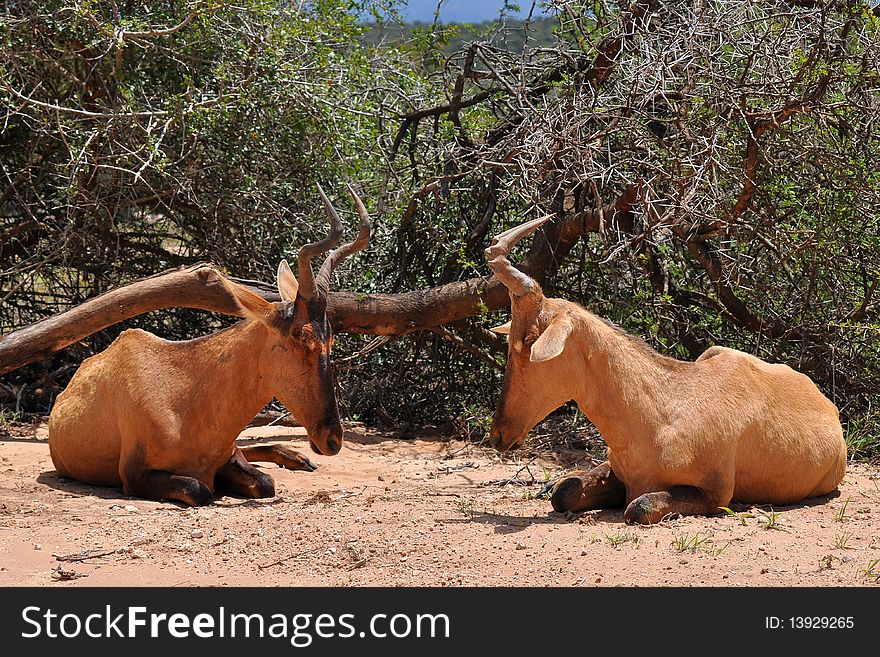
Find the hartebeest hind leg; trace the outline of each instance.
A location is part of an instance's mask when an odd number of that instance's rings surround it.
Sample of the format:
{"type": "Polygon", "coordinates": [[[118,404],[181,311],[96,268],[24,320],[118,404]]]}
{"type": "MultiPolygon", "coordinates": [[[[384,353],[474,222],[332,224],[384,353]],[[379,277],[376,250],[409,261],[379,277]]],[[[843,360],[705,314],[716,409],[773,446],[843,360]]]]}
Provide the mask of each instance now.
{"type": "Polygon", "coordinates": [[[551,498],[551,503],[555,511],[581,511],[604,508],[618,508],[623,506],[625,502],[625,490],[624,486],[612,471],[609,462],[606,461],[588,471],[575,471],[554,486],[551,498]]]}
{"type": "Polygon", "coordinates": [[[272,477],[249,463],[243,454],[241,449],[236,449],[228,462],[217,471],[214,482],[216,491],[252,498],[263,498],[275,496],[275,485],[272,477]]]}
{"type": "Polygon", "coordinates": [[[681,515],[710,515],[718,512],[721,502],[704,490],[691,486],[672,486],[670,490],[646,493],[632,500],[627,507],[624,514],[624,521],[629,524],[651,524],[656,523],[668,516],[681,515]]]}
{"type": "Polygon", "coordinates": [[[297,451],[281,445],[255,445],[257,446],[241,447],[240,451],[246,460],[250,462],[271,462],[290,470],[298,470],[313,471],[318,468],[309,458],[297,451]]]}

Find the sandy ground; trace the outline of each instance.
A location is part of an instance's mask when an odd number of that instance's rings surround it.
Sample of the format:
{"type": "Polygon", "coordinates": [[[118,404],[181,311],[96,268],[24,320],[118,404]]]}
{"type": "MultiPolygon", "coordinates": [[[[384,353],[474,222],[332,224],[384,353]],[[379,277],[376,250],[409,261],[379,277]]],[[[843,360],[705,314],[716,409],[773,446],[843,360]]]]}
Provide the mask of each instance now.
{"type": "Polygon", "coordinates": [[[85,586],[530,586],[867,587],[880,583],[880,469],[853,463],[837,495],[785,508],[733,506],[737,516],[675,518],[652,527],[625,526],[620,509],[569,515],[553,513],[548,500],[534,498],[545,482],[574,467],[574,455],[529,452],[507,457],[473,443],[437,438],[402,440],[351,426],[341,453],[331,458],[310,454],[302,428],[270,426],[248,428],[239,439],[241,443],[288,441],[319,465],[317,472],[291,472],[266,464],[276,483],[276,498],[256,501],[225,497],[206,507],[195,508],[125,497],[119,489],[87,487],[55,475],[50,458],[42,423],[0,437],[0,586],[80,587],[85,586]]]}

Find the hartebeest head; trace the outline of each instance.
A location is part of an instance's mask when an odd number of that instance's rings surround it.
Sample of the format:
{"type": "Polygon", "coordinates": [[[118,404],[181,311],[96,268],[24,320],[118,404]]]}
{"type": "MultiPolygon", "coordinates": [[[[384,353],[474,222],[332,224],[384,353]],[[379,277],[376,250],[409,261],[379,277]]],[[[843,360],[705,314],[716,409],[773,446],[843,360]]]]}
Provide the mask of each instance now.
{"type": "Polygon", "coordinates": [[[529,430],[549,413],[571,399],[569,394],[561,383],[565,381],[566,358],[560,358],[573,325],[573,319],[558,300],[545,297],[539,284],[529,276],[512,265],[507,257],[515,244],[554,216],[548,215],[524,223],[496,236],[485,252],[489,266],[497,277],[508,289],[511,302],[511,321],[491,330],[508,335],[508,360],[501,397],[495,411],[490,432],[490,440],[493,446],[502,451],[518,447],[523,443],[529,430]]]}
{"type": "Polygon", "coordinates": [[[360,231],[356,239],[329,253],[315,277],[311,263],[313,257],[327,252],[338,244],[343,234],[341,218],[319,185],[318,190],[328,215],[330,229],[325,239],[302,246],[298,255],[299,280],[295,277],[286,260],[282,260],[277,271],[277,286],[282,302],[271,302],[242,286],[224,280],[246,318],[260,322],[269,328],[272,342],[266,358],[260,360],[260,374],[280,402],[305,426],[312,450],[324,455],[335,455],[342,446],[342,432],[330,358],[333,341],[332,330],[327,316],[328,292],[332,272],[342,260],[365,247],[370,237],[370,220],[363,202],[349,185],[348,190],[355,202],[360,218],[360,231]]]}

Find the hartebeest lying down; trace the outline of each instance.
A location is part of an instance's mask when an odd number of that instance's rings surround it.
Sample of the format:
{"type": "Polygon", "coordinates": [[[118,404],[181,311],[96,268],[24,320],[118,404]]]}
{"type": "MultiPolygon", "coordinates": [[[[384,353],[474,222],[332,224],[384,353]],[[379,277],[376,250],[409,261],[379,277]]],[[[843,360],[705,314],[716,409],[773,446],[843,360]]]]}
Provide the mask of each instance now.
{"type": "Polygon", "coordinates": [[[496,331],[508,334],[508,361],[502,393],[490,430],[490,442],[501,451],[520,446],[531,428],[560,405],[573,399],[601,433],[608,447],[608,460],[589,471],[575,471],[552,487],[551,506],[561,512],[625,506],[625,522],[653,524],[669,515],[713,514],[731,502],[787,504],[834,491],[844,476],[847,454],[837,408],[808,377],[784,365],[767,363],[751,355],[727,347],[710,347],[693,363],[662,356],[640,340],[569,301],[545,297],[538,283],[512,266],[507,257],[514,244],[552,217],[546,216],[523,224],[497,236],[486,250],[490,268],[510,292],[512,321],[496,331]]]}
{"type": "Polygon", "coordinates": [[[343,236],[342,221],[319,186],[331,227],[327,238],[302,247],[298,255],[299,282],[285,260],[278,266],[277,283],[282,302],[274,303],[227,279],[221,279],[247,319],[212,335],[182,342],[167,341],[141,330],[126,330],[104,351],[84,361],[54,405],[49,418],[49,444],[52,461],[59,473],[91,485],[122,486],[126,494],[147,498],[177,500],[190,505],[206,505],[217,491],[255,498],[274,496],[274,479],[248,462],[269,461],[290,469],[312,470],[316,468],[304,455],[279,445],[238,448],[235,439],[247,424],[274,396],[305,426],[312,450],[330,456],[340,451],[343,437],[330,363],[332,335],[326,313],[329,282],[334,268],[346,257],[366,246],[371,231],[366,208],[350,187],[361,219],[358,239],[329,253],[316,278],[311,267],[312,258],[333,248],[343,236]]]}

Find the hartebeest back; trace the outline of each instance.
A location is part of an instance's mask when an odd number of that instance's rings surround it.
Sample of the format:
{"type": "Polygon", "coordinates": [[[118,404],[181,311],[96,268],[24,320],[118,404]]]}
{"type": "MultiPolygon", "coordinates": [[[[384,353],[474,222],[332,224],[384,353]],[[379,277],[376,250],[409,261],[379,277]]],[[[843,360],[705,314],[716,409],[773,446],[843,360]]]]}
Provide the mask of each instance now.
{"type": "Polygon", "coordinates": [[[808,377],[782,364],[770,364],[741,351],[718,346],[710,348],[693,363],[662,356],[641,341],[570,301],[545,297],[538,283],[512,266],[507,257],[513,245],[552,217],[548,216],[525,223],[496,237],[486,252],[490,268],[509,290],[511,302],[511,322],[495,330],[508,334],[508,361],[501,397],[492,422],[489,440],[501,451],[520,446],[531,428],[560,405],[573,399],[601,433],[608,447],[608,460],[590,471],[576,471],[553,486],[551,500],[556,511],[574,511],[626,505],[625,521],[651,524],[670,514],[712,514],[731,502],[787,504],[834,491],[844,476],[848,454],[837,409],[808,377]]]}
{"type": "Polygon", "coordinates": [[[312,258],[333,248],[343,236],[342,222],[329,200],[318,187],[331,225],[327,238],[302,247],[298,256],[299,281],[284,260],[278,266],[277,283],[282,302],[274,303],[225,278],[220,278],[247,319],[213,335],[182,342],[167,341],[142,330],[126,330],[104,351],[84,361],[54,405],[49,418],[49,448],[58,473],[94,485],[122,486],[126,494],[154,499],[174,499],[194,506],[210,502],[215,490],[251,497],[274,496],[274,480],[248,461],[269,461],[290,469],[314,470],[315,466],[304,456],[282,445],[236,448],[236,438],[249,421],[275,396],[305,427],[312,450],[328,456],[339,452],[343,438],[331,368],[332,331],[326,315],[329,282],[334,268],[346,257],[363,248],[369,240],[370,224],[366,208],[349,186],[361,220],[357,239],[329,253],[316,277],[311,266],[312,258]]]}

